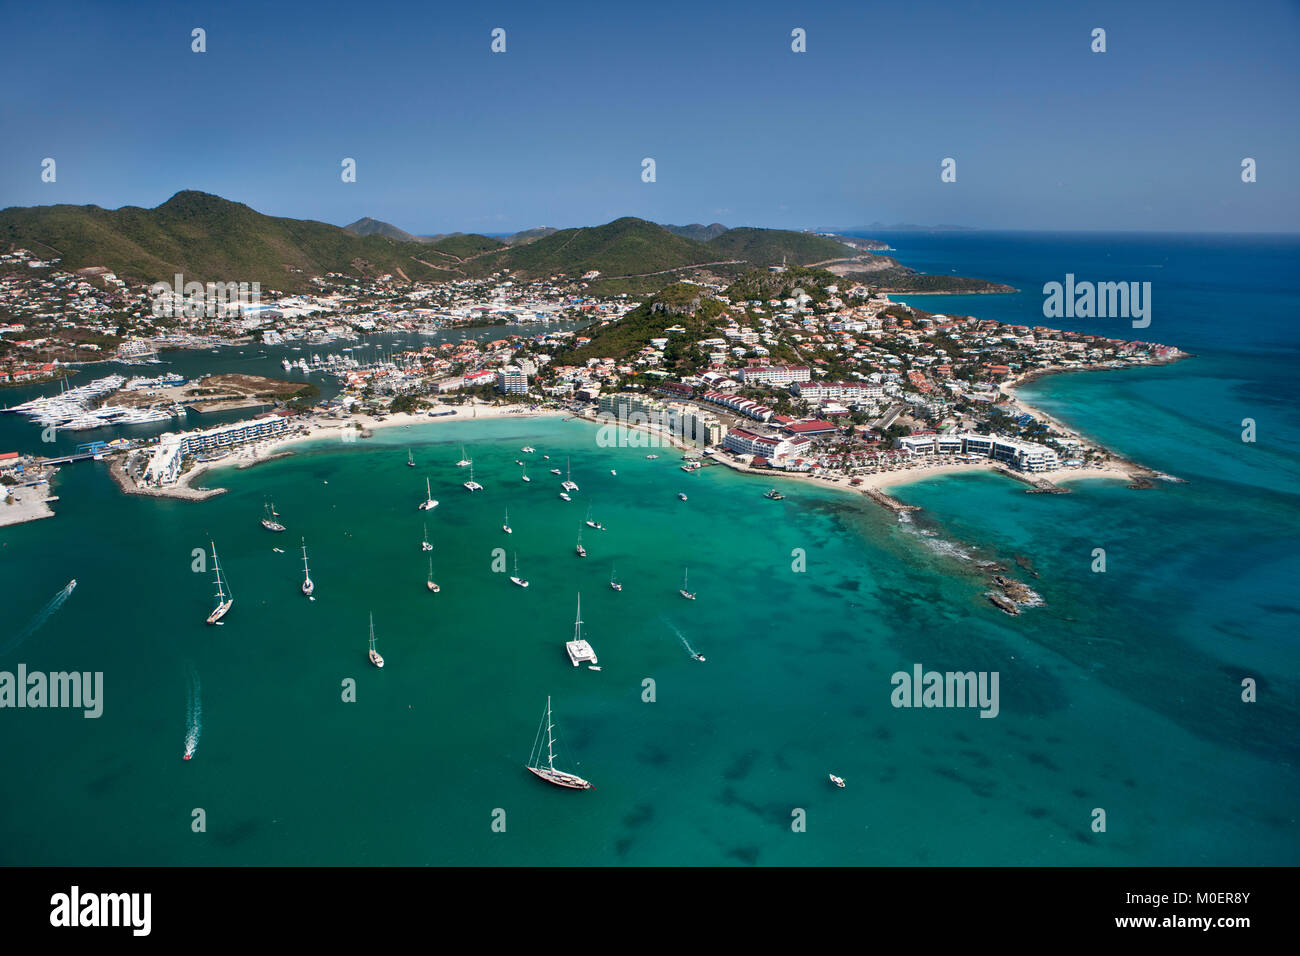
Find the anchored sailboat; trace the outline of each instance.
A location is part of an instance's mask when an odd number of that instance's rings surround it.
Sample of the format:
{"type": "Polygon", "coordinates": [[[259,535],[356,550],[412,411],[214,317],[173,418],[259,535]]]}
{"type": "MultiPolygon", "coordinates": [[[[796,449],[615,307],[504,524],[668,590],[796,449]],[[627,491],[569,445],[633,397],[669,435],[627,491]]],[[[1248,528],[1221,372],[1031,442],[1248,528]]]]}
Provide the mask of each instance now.
{"type": "Polygon", "coordinates": [[[408,467],[415,467],[415,464],[413,460],[412,454],[410,449],[408,447],[408,467]]]}
{"type": "Polygon", "coordinates": [[[522,588],[528,588],[530,583],[526,580],[521,578],[518,571],[517,551],[514,556],[514,569],[515,573],[509,578],[513,583],[522,588]]]}
{"type": "Polygon", "coordinates": [[[302,593],[310,598],[313,594],[314,584],[309,575],[307,552],[305,545],[305,537],[302,540],[302,547],[304,563],[304,580],[301,586],[302,593]]]}
{"type": "Polygon", "coordinates": [[[589,642],[582,638],[582,627],[580,595],[579,593],[573,640],[566,642],[566,650],[572,663],[576,667],[585,662],[595,666],[598,662],[594,649],[589,642]]]}
{"type": "Polygon", "coordinates": [[[274,519],[278,513],[274,511],[273,504],[269,501],[264,505],[265,515],[261,520],[262,526],[268,530],[275,532],[282,532],[286,530],[284,526],[274,519]]]}
{"type": "Polygon", "coordinates": [[[522,469],[521,480],[524,482],[531,482],[531,478],[527,475],[526,468],[525,464],[522,469]]]}
{"type": "Polygon", "coordinates": [[[422,527],[424,528],[422,541],[421,544],[421,550],[425,552],[433,551],[433,545],[428,541],[427,527],[427,523],[422,527]]]}
{"type": "Polygon", "coordinates": [[[574,492],[579,491],[579,486],[571,480],[571,465],[568,459],[566,457],[566,480],[561,484],[565,491],[574,492]]]}
{"type": "Polygon", "coordinates": [[[211,542],[212,556],[216,577],[217,597],[217,605],[206,619],[208,624],[218,624],[229,610],[233,603],[233,594],[229,592],[228,583],[223,580],[214,541],[211,542]]]}
{"type": "Polygon", "coordinates": [[[679,591],[682,597],[689,600],[696,600],[696,593],[689,591],[688,584],[688,569],[684,569],[684,576],[683,587],[679,591]]]}
{"type": "Polygon", "coordinates": [[[505,511],[505,516],[502,528],[504,533],[511,534],[513,533],[510,525],[508,513],[508,507],[505,511]]]}
{"type": "Polygon", "coordinates": [[[426,500],[417,506],[419,510],[431,510],[437,507],[439,502],[432,498],[429,478],[426,476],[426,500]]]}
{"type": "Polygon", "coordinates": [[[621,592],[623,589],[623,585],[617,580],[614,566],[612,564],[611,569],[611,577],[609,585],[612,590],[621,592]]]}
{"type": "Polygon", "coordinates": [[[578,535],[577,543],[575,549],[575,553],[580,557],[587,557],[587,552],[582,543],[582,533],[580,528],[578,535]]]}
{"type": "Polygon", "coordinates": [[[593,786],[586,780],[576,775],[559,770],[554,767],[554,728],[552,717],[551,699],[548,695],[546,710],[531,752],[527,769],[532,773],[545,781],[561,787],[573,789],[589,789],[593,786]],[[543,763],[542,744],[543,727],[545,731],[545,763],[543,763]]]}
{"type": "Polygon", "coordinates": [[[427,581],[427,589],[434,593],[438,593],[440,589],[439,585],[433,580],[432,559],[430,556],[429,561],[429,571],[427,581]]]}
{"type": "Polygon", "coordinates": [[[605,530],[602,524],[593,520],[591,514],[591,508],[589,507],[585,524],[589,527],[599,530],[605,530]]]}
{"type": "Polygon", "coordinates": [[[456,463],[457,467],[466,467],[472,465],[472,460],[468,458],[465,452],[465,446],[462,444],[462,458],[456,463]]]}
{"type": "Polygon", "coordinates": [[[470,470],[470,479],[462,484],[466,489],[472,492],[480,490],[483,490],[483,486],[474,480],[473,465],[471,461],[469,464],[470,470]]]}
{"type": "Polygon", "coordinates": [[[368,656],[371,663],[378,668],[384,668],[384,659],[378,652],[375,645],[375,639],[373,621],[373,613],[370,614],[370,632],[368,656]]]}

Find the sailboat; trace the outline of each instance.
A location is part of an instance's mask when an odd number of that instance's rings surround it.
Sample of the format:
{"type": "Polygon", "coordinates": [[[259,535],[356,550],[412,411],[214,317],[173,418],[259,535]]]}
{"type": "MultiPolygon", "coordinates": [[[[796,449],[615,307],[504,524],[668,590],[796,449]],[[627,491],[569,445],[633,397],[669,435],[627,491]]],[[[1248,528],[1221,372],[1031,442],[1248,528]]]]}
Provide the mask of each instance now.
{"type": "Polygon", "coordinates": [[[426,582],[428,590],[434,593],[438,593],[440,589],[439,585],[433,580],[432,563],[432,559],[430,556],[429,563],[429,570],[428,577],[426,582]]]}
{"type": "Polygon", "coordinates": [[[576,667],[585,662],[595,666],[598,662],[594,649],[582,636],[582,628],[580,595],[579,593],[573,640],[566,642],[566,650],[572,663],[576,667]]]}
{"type": "Polygon", "coordinates": [[[302,547],[304,562],[304,580],[301,586],[302,593],[310,598],[313,594],[314,588],[314,583],[311,579],[309,573],[307,553],[305,545],[305,537],[302,540],[302,547]]]}
{"type": "Polygon", "coordinates": [[[558,770],[554,766],[554,728],[552,718],[551,699],[548,695],[546,710],[535,741],[526,769],[543,780],[557,786],[574,789],[589,789],[593,786],[587,781],[577,775],[558,770]],[[546,753],[544,765],[542,750],[542,729],[545,728],[546,753]]]}
{"type": "Polygon", "coordinates": [[[589,507],[585,523],[587,526],[597,530],[605,530],[601,523],[593,521],[591,515],[591,508],[589,507]]]}
{"type": "Polygon", "coordinates": [[[412,454],[410,449],[408,447],[408,467],[415,467],[415,464],[413,460],[412,454]]]}
{"type": "Polygon", "coordinates": [[[217,594],[217,605],[206,619],[208,624],[218,624],[228,611],[233,603],[233,594],[229,592],[228,583],[224,583],[214,542],[211,541],[212,555],[216,578],[217,594]]]}
{"type": "Polygon", "coordinates": [[[523,446],[521,449],[522,452],[529,454],[534,453],[535,449],[531,446],[523,446]]]}
{"type": "Polygon", "coordinates": [[[509,522],[508,511],[508,507],[505,511],[505,516],[504,523],[502,527],[503,531],[508,534],[513,534],[512,529],[509,522]]]}
{"type": "Polygon", "coordinates": [[[472,465],[472,460],[468,458],[465,452],[465,446],[462,444],[462,458],[456,463],[457,467],[466,467],[472,465]]]}
{"type": "Polygon", "coordinates": [[[264,505],[265,517],[261,519],[262,526],[268,530],[275,532],[282,532],[286,530],[284,526],[275,520],[276,512],[274,512],[273,506],[269,501],[264,505]]]}
{"type": "Polygon", "coordinates": [[[522,470],[521,480],[525,482],[531,482],[531,478],[527,475],[526,470],[526,464],[522,470]]]}
{"type": "Polygon", "coordinates": [[[578,535],[577,543],[575,549],[577,556],[586,558],[587,552],[582,543],[582,533],[580,528],[578,535]]]}
{"type": "Polygon", "coordinates": [[[439,503],[432,498],[430,484],[428,477],[426,477],[426,500],[419,504],[418,509],[427,511],[437,507],[439,503]]]}
{"type": "Polygon", "coordinates": [[[530,583],[526,580],[521,578],[518,571],[517,551],[514,556],[514,574],[509,578],[513,583],[522,588],[528,588],[530,583]]]}
{"type": "Polygon", "coordinates": [[[384,664],[384,659],[378,652],[375,645],[375,639],[373,623],[373,613],[370,614],[370,632],[368,656],[371,663],[378,668],[383,668],[384,664]]]}
{"type": "Polygon", "coordinates": [[[471,492],[481,490],[483,490],[483,486],[474,480],[473,464],[470,461],[470,479],[463,483],[464,487],[471,492]]]}
{"type": "Polygon", "coordinates": [[[566,457],[566,480],[561,484],[565,491],[574,492],[579,491],[579,486],[571,480],[571,466],[568,459],[566,457]]]}
{"type": "Polygon", "coordinates": [[[427,522],[423,527],[423,536],[421,544],[421,551],[429,552],[433,550],[432,544],[428,541],[427,528],[427,522]]]}
{"type": "Polygon", "coordinates": [[[617,580],[613,564],[611,567],[611,577],[609,585],[612,590],[621,592],[624,586],[617,580]]]}
{"type": "Polygon", "coordinates": [[[697,595],[688,589],[688,569],[684,569],[684,576],[683,587],[679,591],[682,597],[689,600],[695,600],[697,595]]]}

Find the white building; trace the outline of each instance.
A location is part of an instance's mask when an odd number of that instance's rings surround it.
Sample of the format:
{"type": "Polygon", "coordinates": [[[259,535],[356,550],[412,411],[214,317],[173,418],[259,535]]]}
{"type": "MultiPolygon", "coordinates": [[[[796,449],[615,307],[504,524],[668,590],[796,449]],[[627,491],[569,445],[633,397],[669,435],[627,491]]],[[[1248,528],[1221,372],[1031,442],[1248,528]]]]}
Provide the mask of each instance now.
{"type": "Polygon", "coordinates": [[[526,394],[528,390],[528,375],[521,369],[514,366],[506,366],[496,372],[496,386],[497,390],[507,394],[526,394]]]}

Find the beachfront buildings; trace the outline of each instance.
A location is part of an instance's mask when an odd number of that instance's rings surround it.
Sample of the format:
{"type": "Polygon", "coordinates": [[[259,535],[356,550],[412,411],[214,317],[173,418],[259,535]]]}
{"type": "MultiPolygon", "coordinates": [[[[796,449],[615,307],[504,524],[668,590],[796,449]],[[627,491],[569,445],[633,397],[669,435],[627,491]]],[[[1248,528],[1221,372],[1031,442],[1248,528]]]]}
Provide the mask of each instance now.
{"type": "Polygon", "coordinates": [[[705,446],[716,445],[723,438],[723,426],[715,417],[691,405],[661,401],[638,393],[622,392],[600,395],[598,402],[599,418],[632,425],[643,425],[652,429],[666,432],[684,442],[705,446]]]}
{"type": "Polygon", "coordinates": [[[748,429],[736,427],[729,430],[723,438],[723,444],[725,448],[739,455],[751,455],[767,459],[769,462],[790,461],[811,457],[813,453],[813,440],[806,436],[787,438],[759,434],[748,429]]]}
{"type": "Polygon", "coordinates": [[[236,446],[281,436],[290,432],[294,427],[289,417],[280,414],[272,413],[251,420],[227,424],[204,430],[178,433],[165,433],[159,437],[157,445],[149,458],[141,479],[144,484],[162,485],[174,483],[181,474],[183,458],[187,455],[203,455],[218,454],[236,446]]]}
{"type": "Polygon", "coordinates": [[[528,376],[523,370],[515,366],[506,366],[496,372],[496,390],[506,394],[526,394],[528,390],[528,376]]]}
{"type": "Polygon", "coordinates": [[[990,458],[1024,472],[1042,472],[1060,468],[1060,462],[1056,451],[1045,445],[998,436],[961,433],[942,435],[926,433],[901,437],[895,443],[896,447],[914,455],[971,455],[990,458]]]}
{"type": "Polygon", "coordinates": [[[884,396],[884,389],[882,385],[869,382],[856,382],[806,381],[792,383],[791,390],[793,394],[808,401],[816,402],[829,401],[854,403],[880,399],[884,396]]]}

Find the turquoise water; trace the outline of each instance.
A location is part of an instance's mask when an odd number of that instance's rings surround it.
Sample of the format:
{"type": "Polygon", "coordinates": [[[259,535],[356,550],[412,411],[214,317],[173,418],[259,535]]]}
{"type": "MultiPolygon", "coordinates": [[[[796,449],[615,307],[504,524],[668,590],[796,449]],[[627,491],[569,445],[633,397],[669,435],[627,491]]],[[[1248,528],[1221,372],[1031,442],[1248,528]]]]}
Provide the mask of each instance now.
{"type": "MultiPolygon", "coordinates": [[[[0,862],[58,864],[1292,864],[1296,863],[1297,458],[1281,440],[1297,427],[1285,349],[1196,341],[1197,358],[1165,368],[1051,377],[1030,387],[1029,399],[1133,457],[1189,480],[1138,492],[1113,482],[1081,481],[1070,496],[1024,495],[1023,485],[985,474],[938,479],[894,489],[926,509],[910,524],[836,489],[789,483],[782,503],[760,497],[769,484],[715,466],[687,476],[671,449],[599,448],[593,425],[555,419],[447,422],[377,431],[370,440],[300,446],[294,457],[210,476],[230,493],[200,504],[122,497],[99,464],[66,467],[57,481],[58,518],[0,531],[0,585],[9,622],[19,629],[74,575],[79,588],[0,668],[103,670],[105,716],[91,721],[72,711],[0,710],[0,862]],[[982,720],[975,709],[894,709],[890,676],[919,662],[927,669],[999,672],[1000,715],[982,720]],[[1045,605],[1010,619],[989,605],[972,560],[1030,558],[1045,605]],[[547,787],[523,770],[547,696],[553,698],[564,766],[598,788],[582,793],[547,787]],[[225,627],[206,627],[212,575],[191,571],[192,552],[214,538],[236,598],[225,627]],[[602,671],[572,668],[565,654],[578,594],[602,671]],[[425,474],[441,504],[428,518],[440,595],[428,594],[420,544],[425,474]],[[201,677],[203,726],[194,760],[182,762],[190,671],[201,677]],[[569,456],[581,491],[567,504],[547,469],[569,456]],[[517,550],[527,592],[493,569],[495,549],[517,550]],[[257,522],[265,495],[272,494],[289,532],[272,536],[257,522]],[[309,546],[317,601],[300,595],[299,535],[309,546]],[[461,489],[460,443],[468,444],[484,493],[461,489]],[[1236,422],[1251,412],[1269,440],[1243,447],[1236,422]],[[370,668],[365,656],[370,612],[386,668],[370,668]],[[573,547],[589,505],[608,531],[583,530],[586,560],[573,547]],[[1240,702],[1243,676],[1258,680],[1259,702],[1240,702]],[[534,444],[526,485],[512,461],[534,444]],[[193,808],[207,811],[207,833],[190,832],[193,808]],[[677,595],[686,563],[697,602],[677,595]],[[1107,573],[1090,571],[1095,547],[1107,550],[1107,573]],[[1106,810],[1107,832],[1091,832],[1093,808],[1106,810]],[[356,703],[340,700],[344,679],[356,679],[356,703]],[[806,811],[806,833],[790,829],[794,810],[806,811]],[[847,778],[845,791],[828,786],[828,771],[847,778]],[[493,832],[494,811],[505,810],[506,832],[493,832]],[[624,592],[606,586],[615,562],[624,592]],[[690,660],[682,636],[708,660],[690,660]],[[515,534],[500,530],[505,506],[515,534]]],[[[1261,325],[1257,343],[1285,334],[1261,325]]]]}

